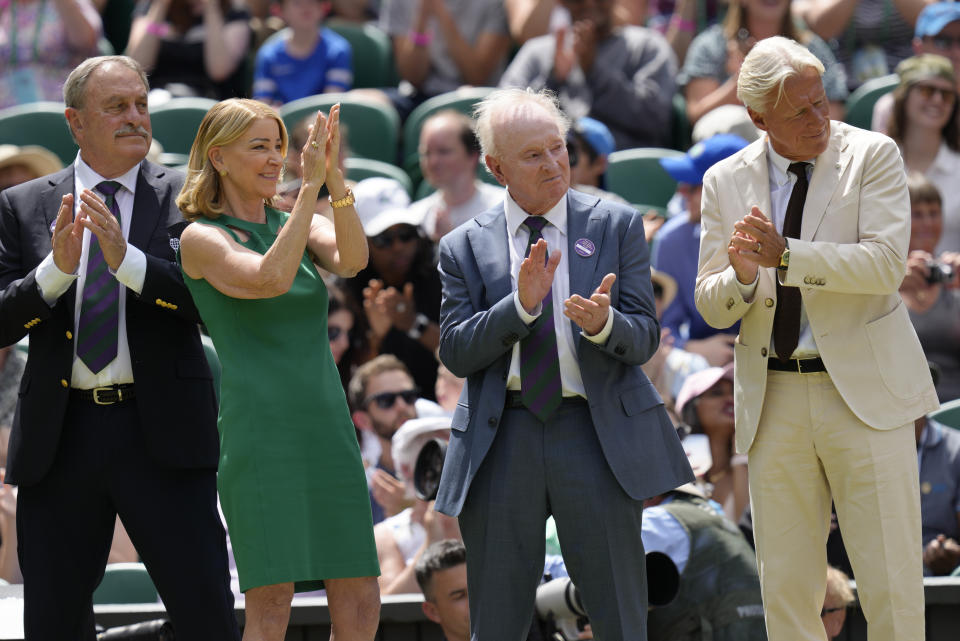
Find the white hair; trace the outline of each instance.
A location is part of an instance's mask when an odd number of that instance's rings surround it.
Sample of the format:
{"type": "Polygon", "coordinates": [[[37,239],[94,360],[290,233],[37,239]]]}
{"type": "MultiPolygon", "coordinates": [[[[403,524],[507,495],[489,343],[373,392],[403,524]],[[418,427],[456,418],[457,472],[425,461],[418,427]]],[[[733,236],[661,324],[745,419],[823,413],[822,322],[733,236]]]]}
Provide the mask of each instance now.
{"type": "Polygon", "coordinates": [[[804,46],[791,39],[780,36],[774,36],[762,40],[755,44],[745,58],[740,69],[737,86],[737,97],[747,107],[757,113],[762,113],[778,103],[783,94],[783,85],[788,78],[798,75],[806,69],[815,69],[821,76],[824,72],[824,67],[821,61],[804,46]]]}
{"type": "Polygon", "coordinates": [[[506,116],[516,116],[528,113],[531,108],[542,108],[555,120],[561,136],[565,137],[572,121],[561,111],[555,94],[548,90],[535,91],[531,89],[508,88],[493,91],[474,108],[474,130],[481,147],[481,156],[501,157],[501,151],[496,146],[494,132],[495,122],[506,116]]]}

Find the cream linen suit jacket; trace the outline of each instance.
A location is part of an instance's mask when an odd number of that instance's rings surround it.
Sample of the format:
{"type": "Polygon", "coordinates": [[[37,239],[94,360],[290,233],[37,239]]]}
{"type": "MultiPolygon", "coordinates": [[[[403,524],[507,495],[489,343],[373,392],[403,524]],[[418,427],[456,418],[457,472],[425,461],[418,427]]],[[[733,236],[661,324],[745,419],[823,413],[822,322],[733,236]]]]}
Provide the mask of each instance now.
{"type": "MultiPolygon", "coordinates": [[[[905,273],[910,231],[910,208],[902,160],[896,144],[886,136],[832,120],[829,146],[816,160],[805,205],[800,239],[790,239],[790,266],[782,278],[785,285],[799,287],[815,343],[833,383],[851,410],[866,424],[881,431],[899,427],[939,407],[926,359],[898,290],[905,273]]],[[[722,329],[741,319],[740,332],[735,343],[736,450],[747,453],[755,437],[763,405],[776,298],[777,269],[760,267],[758,286],[751,301],[743,300],[726,250],[735,225],[755,205],[771,219],[766,136],[717,164],[705,174],[702,199],[702,231],[695,297],[698,310],[709,324],[722,329]]]]}

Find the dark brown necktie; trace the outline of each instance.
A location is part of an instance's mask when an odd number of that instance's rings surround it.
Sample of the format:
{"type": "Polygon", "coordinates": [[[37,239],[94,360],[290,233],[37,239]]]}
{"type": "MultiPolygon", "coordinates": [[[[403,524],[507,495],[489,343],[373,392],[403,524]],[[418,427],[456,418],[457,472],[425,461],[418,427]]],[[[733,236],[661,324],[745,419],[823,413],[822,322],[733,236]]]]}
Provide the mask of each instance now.
{"type": "MultiPolygon", "coordinates": [[[[786,287],[781,285],[778,277],[776,286],[777,290],[777,306],[775,312],[773,331],[774,345],[778,358],[782,361],[788,360],[796,348],[799,340],[801,300],[801,295],[798,287],[786,287]]],[[[808,163],[790,163],[788,170],[798,177],[788,202],[783,227],[783,237],[788,238],[799,238],[802,224],[802,215],[808,188],[807,171],[808,163]]]]}

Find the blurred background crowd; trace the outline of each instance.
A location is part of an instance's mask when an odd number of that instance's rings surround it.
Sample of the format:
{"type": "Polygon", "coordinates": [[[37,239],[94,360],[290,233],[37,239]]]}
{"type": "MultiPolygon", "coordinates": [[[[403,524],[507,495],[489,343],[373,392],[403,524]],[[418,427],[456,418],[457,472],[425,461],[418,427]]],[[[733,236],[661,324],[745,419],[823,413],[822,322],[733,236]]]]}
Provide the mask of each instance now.
{"type": "MultiPolygon", "coordinates": [[[[632,204],[643,213],[662,330],[661,348],[644,367],[677,421],[701,484],[681,496],[658,497],[650,508],[694,500],[743,532],[743,542],[752,544],[747,486],[748,458],[733,449],[732,359],[737,327],[717,331],[703,321],[692,302],[699,247],[701,187],[707,168],[761,137],[735,93],[740,62],[756,41],[778,34],[800,41],[825,64],[823,79],[833,118],[889,134],[901,148],[910,187],[912,226],[908,267],[901,289],[945,404],[960,398],[960,135],[956,89],[960,74],[960,3],[914,0],[0,0],[0,190],[53,172],[72,162],[77,152],[63,121],[62,86],[69,71],[86,57],[115,52],[134,57],[148,71],[154,142],[151,159],[182,170],[199,121],[216,99],[251,96],[278,108],[292,135],[280,200],[289,211],[299,187],[299,156],[314,112],[342,103],[342,166],[352,186],[371,252],[368,267],[352,279],[330,279],[329,338],[366,463],[384,594],[416,592],[426,584],[427,616],[439,622],[446,607],[450,639],[457,635],[450,608],[430,582],[463,562],[438,562],[451,547],[425,555],[430,545],[459,536],[455,521],[434,512],[428,501],[413,497],[413,463],[424,442],[444,439],[463,384],[438,362],[440,287],[435,251],[440,237],[504,198],[502,189],[485,169],[469,116],[471,107],[494,87],[516,86],[553,89],[573,123],[567,146],[575,188],[632,204]]],[[[960,435],[949,412],[917,421],[926,573],[948,575],[960,566],[960,435]]],[[[0,468],[3,460],[27,344],[0,349],[0,468]]],[[[17,583],[15,490],[0,485],[0,579],[17,583]]],[[[687,512],[680,508],[649,519],[669,532],[680,524],[689,536],[687,512]]],[[[136,561],[137,555],[118,522],[113,561],[136,561]]],[[[850,573],[838,530],[830,536],[831,563],[850,573]]],[[[321,194],[316,212],[329,216],[326,194],[321,194]]],[[[828,592],[824,621],[837,610],[828,592]]]]}

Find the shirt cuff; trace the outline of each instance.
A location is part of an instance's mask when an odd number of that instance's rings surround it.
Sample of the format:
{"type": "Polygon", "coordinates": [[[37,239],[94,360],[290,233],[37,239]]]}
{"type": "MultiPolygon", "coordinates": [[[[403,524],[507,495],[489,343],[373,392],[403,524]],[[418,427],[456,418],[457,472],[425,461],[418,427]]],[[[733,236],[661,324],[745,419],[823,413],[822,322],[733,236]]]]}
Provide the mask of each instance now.
{"type": "Polygon", "coordinates": [[[754,297],[759,279],[759,269],[753,282],[749,284],[744,284],[740,282],[738,278],[735,277],[736,285],[742,297],[745,302],[750,302],[754,297]]]}
{"type": "Polygon", "coordinates": [[[595,344],[604,344],[607,340],[612,332],[614,315],[608,307],[608,317],[604,326],[599,333],[591,336],[583,331],[581,331],[581,335],[595,344]]]}
{"type": "Polygon", "coordinates": [[[519,317],[526,325],[530,325],[538,319],[542,312],[542,303],[538,304],[535,315],[532,315],[526,312],[519,299],[519,292],[517,291],[514,295],[514,304],[519,317]]]}
{"type": "Polygon", "coordinates": [[[147,263],[145,255],[141,250],[128,243],[124,257],[116,272],[112,272],[120,283],[132,290],[138,295],[142,292],[145,276],[147,263]]]}
{"type": "Polygon", "coordinates": [[[54,262],[52,250],[38,266],[36,272],[36,280],[41,297],[51,308],[64,293],[77,278],[78,274],[68,274],[61,271],[54,262]]]}

